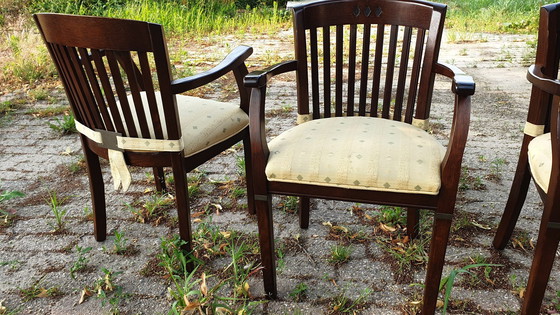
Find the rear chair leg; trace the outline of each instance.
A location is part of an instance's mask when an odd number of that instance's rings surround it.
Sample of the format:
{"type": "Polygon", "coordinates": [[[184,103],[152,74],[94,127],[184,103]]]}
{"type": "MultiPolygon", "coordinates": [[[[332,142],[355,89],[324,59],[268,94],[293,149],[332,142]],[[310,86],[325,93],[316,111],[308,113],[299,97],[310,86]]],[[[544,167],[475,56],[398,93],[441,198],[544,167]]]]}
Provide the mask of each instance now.
{"type": "Polygon", "coordinates": [[[166,184],[165,179],[165,175],[164,171],[162,167],[153,167],[154,180],[155,182],[156,190],[161,193],[163,193],[167,192],[166,184]]]}
{"type": "MultiPolygon", "coordinates": [[[[192,253],[192,242],[190,218],[189,199],[187,189],[187,185],[186,170],[181,151],[181,153],[173,157],[172,160],[173,173],[176,192],[176,202],[178,217],[179,232],[181,240],[185,242],[181,248],[181,249],[187,253],[192,253]]],[[[187,265],[187,270],[191,271],[195,268],[191,260],[187,265]]]]}
{"type": "Polygon", "coordinates": [[[435,313],[443,267],[445,259],[445,254],[449,236],[452,215],[445,213],[437,213],[436,211],[434,221],[432,238],[431,240],[427,271],[425,281],[425,285],[423,301],[422,314],[433,314],[435,313]]]}

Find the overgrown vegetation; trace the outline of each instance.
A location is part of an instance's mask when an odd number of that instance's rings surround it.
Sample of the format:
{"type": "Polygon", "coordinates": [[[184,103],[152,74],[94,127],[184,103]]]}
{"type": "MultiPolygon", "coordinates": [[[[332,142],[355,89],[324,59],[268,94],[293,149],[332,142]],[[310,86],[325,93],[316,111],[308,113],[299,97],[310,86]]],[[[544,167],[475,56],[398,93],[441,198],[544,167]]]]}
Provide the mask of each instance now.
{"type": "Polygon", "coordinates": [[[543,5],[553,3],[556,1],[546,0],[472,0],[467,1],[461,0],[449,0],[447,1],[441,1],[448,5],[448,10],[447,26],[450,30],[462,32],[505,33],[535,33],[538,28],[539,14],[539,8],[543,5]]]}

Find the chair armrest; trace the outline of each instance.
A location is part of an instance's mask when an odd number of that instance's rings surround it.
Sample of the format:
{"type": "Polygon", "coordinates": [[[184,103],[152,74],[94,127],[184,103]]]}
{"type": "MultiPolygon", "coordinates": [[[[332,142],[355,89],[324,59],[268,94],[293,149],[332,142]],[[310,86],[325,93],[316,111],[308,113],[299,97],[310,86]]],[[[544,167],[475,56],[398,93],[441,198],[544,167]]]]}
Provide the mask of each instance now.
{"type": "Polygon", "coordinates": [[[547,93],[555,95],[560,95],[560,80],[554,79],[550,79],[546,78],[542,71],[540,66],[535,65],[531,65],[527,72],[527,78],[533,85],[547,93]]]}
{"type": "Polygon", "coordinates": [[[472,77],[469,76],[457,67],[452,65],[441,63],[437,63],[434,68],[434,72],[445,76],[453,80],[452,90],[455,94],[462,95],[473,95],[475,91],[475,84],[472,77]]]}
{"type": "Polygon", "coordinates": [[[245,87],[254,88],[258,88],[266,86],[268,80],[274,76],[284,73],[296,70],[297,66],[297,61],[293,60],[279,63],[269,67],[262,70],[254,71],[245,76],[244,81],[245,87]]]}
{"type": "MultiPolygon", "coordinates": [[[[445,190],[457,190],[461,169],[461,165],[468,134],[470,122],[471,102],[471,96],[475,91],[475,84],[471,76],[467,75],[457,67],[450,65],[438,63],[434,68],[434,72],[445,76],[453,80],[452,91],[455,95],[454,112],[449,140],[446,153],[441,166],[442,177],[449,179],[441,182],[447,186],[441,188],[445,190]]],[[[456,195],[456,191],[451,194],[456,195]]]]}
{"type": "Polygon", "coordinates": [[[171,83],[171,90],[173,94],[178,94],[207,84],[219,78],[229,72],[234,70],[242,64],[244,67],[244,62],[253,52],[252,47],[244,46],[240,46],[236,48],[228,55],[216,66],[209,70],[189,77],[173,80],[171,83]]]}

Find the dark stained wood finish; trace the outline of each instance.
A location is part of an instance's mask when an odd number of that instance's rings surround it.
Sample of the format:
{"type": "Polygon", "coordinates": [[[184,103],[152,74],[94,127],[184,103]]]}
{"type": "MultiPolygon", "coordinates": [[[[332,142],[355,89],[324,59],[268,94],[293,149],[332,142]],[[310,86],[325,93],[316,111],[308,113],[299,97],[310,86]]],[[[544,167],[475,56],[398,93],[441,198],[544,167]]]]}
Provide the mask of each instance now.
{"type": "MultiPolygon", "coordinates": [[[[90,128],[117,132],[125,136],[158,139],[181,139],[181,133],[175,95],[205,85],[228,73],[233,73],[239,88],[240,109],[249,113],[249,90],[244,87],[243,78],[248,72],[244,62],[252,53],[252,48],[243,46],[236,48],[220,63],[210,70],[185,78],[173,80],[162,25],[138,21],[97,17],[42,13],[35,14],[34,18],[59,73],[76,120],[90,128]],[[163,116],[158,110],[156,99],[156,86],[158,87],[163,105],[163,116]],[[146,111],[142,103],[141,92],[146,94],[148,106],[146,111]],[[148,125],[148,116],[152,123],[148,125]]],[[[152,152],[124,151],[125,160],[128,165],[152,167],[157,191],[166,191],[163,167],[172,167],[175,182],[180,238],[186,242],[185,249],[191,250],[191,230],[186,173],[242,140],[245,148],[248,203],[249,212],[254,213],[249,127],[237,134],[185,159],[184,152],[152,152]]],[[[99,157],[107,159],[107,149],[82,135],[81,140],[88,171],[94,214],[94,236],[99,241],[106,239],[106,217],[104,184],[99,161],[99,157]]]]}
{"type": "MultiPolygon", "coordinates": [[[[560,213],[557,208],[560,203],[560,154],[558,121],[559,115],[550,113],[558,113],[558,104],[560,92],[560,83],[554,81],[558,76],[560,53],[559,39],[560,31],[560,3],[543,6],[540,11],[540,22],[538,36],[537,54],[534,66],[529,69],[527,77],[533,85],[528,111],[527,121],[536,125],[545,125],[544,132],[551,132],[552,159],[553,163],[548,192],[544,192],[539,186],[535,185],[544,203],[544,208],[539,230],[539,234],[522,307],[521,314],[539,314],[554,259],[560,238],[560,234],[556,226],[560,221],[560,213]]],[[[493,242],[494,248],[504,249],[510,239],[524,203],[530,183],[531,173],[528,161],[528,145],[534,137],[526,134],[523,139],[516,170],[507,202],[493,242]]]]}
{"type": "Polygon", "coordinates": [[[265,291],[273,299],[277,294],[274,258],[274,236],[272,220],[271,194],[300,196],[300,226],[307,229],[309,222],[309,198],[330,199],[408,207],[410,215],[409,234],[414,237],[418,218],[418,209],[432,209],[435,214],[423,307],[423,314],[434,314],[451,221],[454,209],[463,153],[466,142],[470,117],[470,97],[474,92],[474,81],[457,68],[437,62],[446,9],[446,5],[414,0],[333,0],[294,5],[293,10],[295,61],[289,61],[246,75],[245,85],[251,88],[250,129],[253,174],[265,291]],[[438,195],[407,194],[382,191],[370,191],[305,184],[268,181],[265,172],[269,154],[265,130],[265,97],[268,80],[275,75],[296,70],[298,114],[313,113],[313,119],[335,116],[358,115],[400,120],[405,116],[405,121],[411,123],[413,118],[428,119],[434,80],[436,73],[452,79],[451,91],[455,94],[454,114],[448,147],[441,169],[442,186],[438,195]]]}

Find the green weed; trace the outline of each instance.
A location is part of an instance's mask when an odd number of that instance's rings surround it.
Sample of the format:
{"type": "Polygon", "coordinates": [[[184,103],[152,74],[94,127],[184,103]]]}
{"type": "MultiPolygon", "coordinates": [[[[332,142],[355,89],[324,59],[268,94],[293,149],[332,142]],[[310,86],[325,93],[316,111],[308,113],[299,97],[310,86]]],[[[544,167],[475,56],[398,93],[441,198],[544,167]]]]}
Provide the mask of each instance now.
{"type": "Polygon", "coordinates": [[[350,313],[355,314],[359,312],[366,304],[368,296],[372,294],[372,290],[368,288],[362,291],[357,299],[353,301],[346,296],[346,290],[344,290],[334,298],[330,304],[330,307],[333,312],[340,313],[350,313]]]}
{"type": "Polygon", "coordinates": [[[352,252],[353,251],[351,247],[347,246],[337,245],[333,245],[335,246],[332,246],[330,251],[330,255],[328,259],[328,262],[334,265],[340,265],[348,261],[352,252]]]}
{"type": "Polygon", "coordinates": [[[481,263],[477,264],[472,264],[451,270],[449,274],[441,279],[439,290],[444,290],[444,303],[442,311],[444,315],[446,314],[452,289],[456,278],[459,274],[466,273],[471,275],[475,275],[468,269],[483,267],[501,266],[501,265],[481,263]]]}
{"type": "Polygon", "coordinates": [[[70,198],[69,196],[61,198],[56,191],[50,190],[46,199],[47,204],[49,205],[54,216],[55,221],[48,224],[53,228],[54,232],[60,232],[64,230],[66,222],[65,220],[68,210],[66,209],[62,209],[61,206],[70,198]]]}
{"type": "Polygon", "coordinates": [[[6,201],[19,197],[23,197],[24,195],[22,192],[13,190],[7,190],[9,191],[4,191],[0,193],[0,216],[4,218],[0,222],[0,227],[2,226],[6,226],[10,225],[11,222],[15,215],[15,212],[5,209],[3,205],[6,201]]]}
{"type": "Polygon", "coordinates": [[[70,268],[70,274],[73,279],[77,278],[76,277],[76,273],[85,269],[89,260],[86,256],[87,253],[92,250],[92,247],[85,247],[87,248],[81,247],[76,245],[75,249],[78,256],[77,260],[74,262],[70,268]]]}
{"type": "Polygon", "coordinates": [[[36,298],[53,297],[61,294],[61,290],[57,287],[53,287],[47,288],[43,285],[43,281],[45,276],[43,276],[37,280],[29,287],[20,290],[20,294],[25,302],[32,300],[36,298]]]}
{"type": "Polygon", "coordinates": [[[48,124],[51,129],[63,135],[64,135],[77,132],[75,124],[75,120],[73,115],[64,115],[62,119],[60,119],[57,117],[54,118],[54,123],[49,122],[48,124]]]}
{"type": "Polygon", "coordinates": [[[289,293],[289,296],[293,298],[296,302],[300,302],[301,301],[305,298],[308,288],[307,284],[306,284],[302,282],[302,283],[297,284],[293,290],[289,293]]]}

